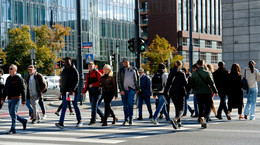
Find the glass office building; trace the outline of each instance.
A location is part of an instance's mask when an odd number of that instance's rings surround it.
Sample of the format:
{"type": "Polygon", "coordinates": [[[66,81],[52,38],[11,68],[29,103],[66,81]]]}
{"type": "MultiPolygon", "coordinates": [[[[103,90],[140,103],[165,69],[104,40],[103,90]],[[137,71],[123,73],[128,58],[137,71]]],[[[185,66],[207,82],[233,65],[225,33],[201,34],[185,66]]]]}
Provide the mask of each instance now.
{"type": "MultiPolygon", "coordinates": [[[[83,49],[83,54],[89,53],[93,53],[96,61],[106,62],[109,56],[116,52],[116,46],[118,45],[119,51],[121,58],[126,56],[131,57],[134,61],[134,56],[127,48],[129,39],[134,37],[135,30],[134,23],[134,0],[81,0],[82,36],[82,42],[93,42],[93,47],[90,49],[83,49]]],[[[1,35],[0,40],[0,48],[5,48],[8,44],[8,39],[7,34],[8,30],[17,27],[24,25],[29,25],[30,27],[43,25],[47,24],[49,27],[53,24],[61,24],[66,27],[71,27],[71,31],[70,36],[66,37],[65,38],[66,45],[59,54],[60,57],[64,57],[68,56],[73,58],[77,58],[76,19],[76,0],[0,0],[0,21],[1,27],[0,31],[1,35]]],[[[33,39],[35,35],[31,32],[33,39]]]]}

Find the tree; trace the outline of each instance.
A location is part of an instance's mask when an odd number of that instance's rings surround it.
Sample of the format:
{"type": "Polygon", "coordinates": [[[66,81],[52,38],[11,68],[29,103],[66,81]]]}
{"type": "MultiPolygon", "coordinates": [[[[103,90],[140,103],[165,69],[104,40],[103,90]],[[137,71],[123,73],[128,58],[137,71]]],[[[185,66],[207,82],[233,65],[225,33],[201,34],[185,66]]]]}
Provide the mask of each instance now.
{"type": "Polygon", "coordinates": [[[6,61],[7,65],[14,64],[18,66],[18,72],[23,73],[25,73],[27,70],[28,65],[32,64],[31,63],[30,56],[30,52],[32,48],[35,48],[35,43],[32,41],[30,33],[30,27],[25,25],[20,28],[14,28],[8,32],[9,44],[7,45],[6,52],[7,58],[6,56],[6,61]]]}
{"type": "Polygon", "coordinates": [[[3,52],[1,48],[0,47],[0,58],[4,59],[3,60],[3,65],[7,64],[6,63],[6,52],[3,52]]]}
{"type": "Polygon", "coordinates": [[[57,24],[53,26],[51,27],[53,28],[48,28],[47,25],[43,25],[39,27],[34,27],[31,29],[35,32],[36,40],[36,60],[38,67],[42,67],[42,73],[49,75],[52,75],[54,71],[54,65],[56,62],[61,60],[61,58],[57,58],[57,52],[60,52],[61,50],[65,45],[64,38],[62,37],[67,36],[69,36],[71,28],[69,27],[64,27],[61,25],[57,24]]]}
{"type": "Polygon", "coordinates": [[[142,53],[142,55],[143,57],[148,59],[148,61],[146,64],[142,64],[142,66],[145,70],[149,71],[153,74],[158,68],[158,64],[163,63],[164,63],[170,58],[171,67],[176,60],[182,60],[183,58],[183,56],[179,55],[177,55],[177,50],[173,47],[171,45],[166,39],[162,37],[162,38],[157,35],[156,36],[151,45],[149,46],[147,51],[142,53]],[[171,57],[172,54],[172,59],[171,57]]]}

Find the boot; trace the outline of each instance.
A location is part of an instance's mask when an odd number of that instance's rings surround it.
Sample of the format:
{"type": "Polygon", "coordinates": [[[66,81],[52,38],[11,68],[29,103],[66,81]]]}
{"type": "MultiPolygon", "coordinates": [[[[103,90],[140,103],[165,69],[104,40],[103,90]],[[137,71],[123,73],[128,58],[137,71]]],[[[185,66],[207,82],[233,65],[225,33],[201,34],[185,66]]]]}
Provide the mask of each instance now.
{"type": "Polygon", "coordinates": [[[119,120],[118,119],[117,117],[113,117],[113,121],[112,124],[117,124],[115,123],[119,120]]]}

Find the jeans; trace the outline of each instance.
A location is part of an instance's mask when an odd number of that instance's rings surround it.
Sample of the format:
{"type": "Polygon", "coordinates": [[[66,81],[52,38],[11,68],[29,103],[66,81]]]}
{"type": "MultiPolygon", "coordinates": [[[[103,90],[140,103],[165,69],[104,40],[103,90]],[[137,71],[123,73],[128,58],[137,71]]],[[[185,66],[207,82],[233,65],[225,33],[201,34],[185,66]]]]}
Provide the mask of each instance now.
{"type": "Polygon", "coordinates": [[[98,113],[100,116],[102,121],[104,117],[104,114],[101,110],[98,105],[98,103],[101,97],[101,95],[92,95],[90,94],[89,98],[90,96],[91,110],[91,121],[89,121],[95,123],[96,121],[96,114],[98,113]]]}
{"type": "MultiPolygon", "coordinates": [[[[65,115],[67,108],[69,102],[71,102],[66,100],[66,96],[63,96],[62,99],[63,99],[62,102],[63,100],[62,105],[62,109],[60,119],[59,121],[62,125],[64,122],[65,115]]],[[[81,121],[81,114],[77,104],[77,102],[79,98],[78,94],[77,96],[76,94],[73,102],[72,100],[72,103],[74,107],[74,109],[76,113],[77,121],[81,121]]]]}
{"type": "Polygon", "coordinates": [[[142,115],[142,111],[143,101],[145,101],[148,111],[150,116],[152,116],[152,112],[150,100],[150,96],[144,97],[138,96],[138,106],[139,114],[140,118],[142,115]]]}
{"type": "Polygon", "coordinates": [[[8,100],[8,106],[9,112],[12,122],[11,128],[10,131],[15,131],[16,124],[16,120],[20,121],[22,124],[26,123],[27,120],[23,118],[18,115],[17,114],[18,109],[20,102],[21,98],[16,98],[18,99],[8,100]]]}
{"type": "Polygon", "coordinates": [[[33,111],[30,101],[30,99],[27,99],[26,101],[26,105],[29,111],[29,115],[30,117],[33,113],[33,111]]]}
{"type": "Polygon", "coordinates": [[[187,115],[187,109],[189,109],[190,113],[193,111],[189,104],[188,103],[189,95],[191,94],[187,94],[186,96],[185,94],[185,100],[184,109],[183,116],[187,115]]]}
{"type": "Polygon", "coordinates": [[[124,90],[125,94],[125,95],[120,96],[122,97],[122,101],[124,113],[124,120],[127,121],[129,120],[127,119],[132,120],[133,118],[133,107],[135,94],[135,90],[131,89],[127,90],[124,90]]]}
{"type": "Polygon", "coordinates": [[[247,96],[247,102],[244,112],[245,115],[249,115],[250,113],[250,120],[255,119],[255,115],[256,101],[258,93],[258,88],[249,88],[249,90],[247,96]]]}
{"type": "Polygon", "coordinates": [[[198,101],[195,93],[193,97],[194,109],[194,115],[197,116],[198,116],[198,101]]]}
{"type": "Polygon", "coordinates": [[[153,116],[153,119],[157,119],[158,115],[162,110],[166,118],[166,120],[170,120],[169,114],[168,113],[166,109],[166,102],[164,98],[164,95],[160,94],[157,95],[157,96],[159,100],[159,103],[153,116]]]}
{"type": "Polygon", "coordinates": [[[212,94],[208,93],[210,94],[197,94],[196,96],[198,101],[199,111],[199,117],[204,117],[205,119],[209,117],[211,111],[212,103],[212,94]]]}
{"type": "Polygon", "coordinates": [[[227,95],[225,91],[223,91],[219,90],[220,103],[219,106],[217,113],[217,116],[222,116],[221,113],[222,115],[222,111],[223,109],[225,113],[227,116],[228,112],[226,100],[227,96],[226,98],[227,95]]]}

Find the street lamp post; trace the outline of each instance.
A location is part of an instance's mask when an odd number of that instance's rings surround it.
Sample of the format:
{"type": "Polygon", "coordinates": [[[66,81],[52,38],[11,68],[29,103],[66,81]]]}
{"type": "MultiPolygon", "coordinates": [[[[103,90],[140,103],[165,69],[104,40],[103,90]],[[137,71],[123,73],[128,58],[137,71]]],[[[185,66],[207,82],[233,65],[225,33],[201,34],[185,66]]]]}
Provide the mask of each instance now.
{"type": "Polygon", "coordinates": [[[190,0],[189,3],[189,15],[190,15],[189,19],[190,25],[189,30],[190,34],[189,32],[190,38],[189,53],[189,68],[190,72],[192,72],[193,58],[193,46],[192,41],[193,43],[192,39],[193,23],[192,19],[193,21],[193,0],[190,0]]]}
{"type": "Polygon", "coordinates": [[[135,0],[135,47],[137,51],[137,55],[136,66],[138,68],[140,68],[141,64],[141,55],[139,43],[140,29],[140,20],[139,16],[140,18],[139,13],[139,0],[135,0]]]}

